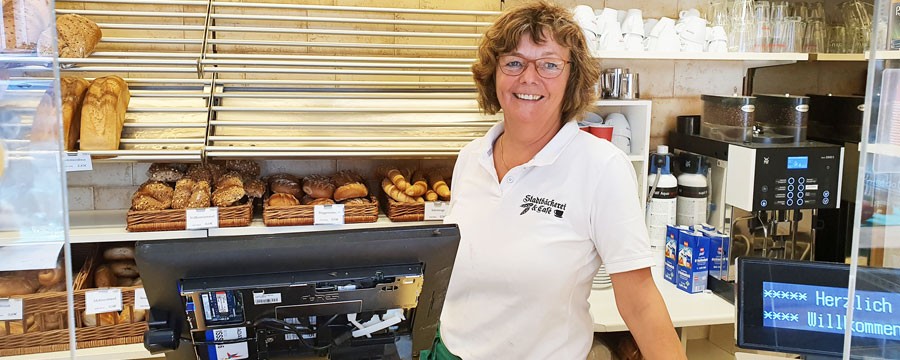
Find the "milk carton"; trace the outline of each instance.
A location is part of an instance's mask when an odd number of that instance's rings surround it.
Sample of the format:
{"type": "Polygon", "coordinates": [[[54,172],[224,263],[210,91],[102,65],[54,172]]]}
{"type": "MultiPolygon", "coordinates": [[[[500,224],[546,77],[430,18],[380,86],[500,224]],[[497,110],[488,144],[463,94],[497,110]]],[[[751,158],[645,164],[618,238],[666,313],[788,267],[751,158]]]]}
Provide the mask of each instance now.
{"type": "Polygon", "coordinates": [[[678,226],[668,225],[666,234],[664,256],[664,271],[663,276],[665,280],[674,284],[676,283],[677,263],[677,254],[679,235],[680,231],[685,231],[689,228],[686,226],[678,226]]]}
{"type": "Polygon", "coordinates": [[[690,293],[694,293],[701,292],[707,288],[708,265],[709,259],[709,239],[702,232],[682,232],[679,234],[678,247],[676,287],[690,293]]]}
{"type": "Polygon", "coordinates": [[[729,264],[729,246],[730,242],[728,236],[717,232],[709,232],[704,234],[709,238],[709,248],[710,254],[708,267],[709,275],[718,279],[726,281],[730,279],[728,278],[729,264]]]}

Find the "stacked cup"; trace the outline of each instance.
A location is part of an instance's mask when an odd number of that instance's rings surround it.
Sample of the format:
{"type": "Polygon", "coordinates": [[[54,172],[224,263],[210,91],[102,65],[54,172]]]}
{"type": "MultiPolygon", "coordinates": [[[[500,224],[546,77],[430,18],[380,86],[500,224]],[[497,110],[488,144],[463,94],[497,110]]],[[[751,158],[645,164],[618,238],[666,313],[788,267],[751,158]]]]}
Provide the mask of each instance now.
{"type": "Polygon", "coordinates": [[[675,27],[676,32],[680,40],[681,47],[681,51],[686,52],[704,52],[707,38],[707,21],[701,17],[699,11],[695,9],[681,11],[679,20],[675,27]]]}

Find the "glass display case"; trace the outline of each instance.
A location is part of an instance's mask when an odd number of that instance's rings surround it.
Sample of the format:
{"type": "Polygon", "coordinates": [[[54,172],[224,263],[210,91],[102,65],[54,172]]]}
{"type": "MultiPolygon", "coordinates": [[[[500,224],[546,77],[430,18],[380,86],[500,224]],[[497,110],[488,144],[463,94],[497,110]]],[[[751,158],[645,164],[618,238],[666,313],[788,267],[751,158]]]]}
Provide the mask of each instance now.
{"type": "Polygon", "coordinates": [[[844,358],[857,357],[895,359],[900,356],[900,306],[900,284],[900,229],[900,59],[900,3],[895,0],[876,0],[870,49],[876,50],[869,53],[865,111],[860,148],[859,174],[856,195],[857,204],[855,217],[857,224],[854,228],[850,262],[851,262],[844,348],[844,358]]]}
{"type": "Polygon", "coordinates": [[[52,1],[12,0],[2,2],[2,20],[5,32],[0,33],[0,357],[40,351],[69,349],[75,342],[73,308],[73,282],[72,262],[67,237],[68,231],[62,149],[59,85],[52,1]],[[41,345],[46,346],[45,350],[36,350],[41,345]]]}

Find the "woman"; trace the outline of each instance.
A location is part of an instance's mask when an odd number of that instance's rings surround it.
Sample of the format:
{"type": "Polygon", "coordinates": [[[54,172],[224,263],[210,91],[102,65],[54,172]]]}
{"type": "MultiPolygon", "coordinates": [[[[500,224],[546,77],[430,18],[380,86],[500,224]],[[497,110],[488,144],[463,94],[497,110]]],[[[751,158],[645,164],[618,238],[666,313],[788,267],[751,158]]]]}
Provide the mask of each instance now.
{"type": "Polygon", "coordinates": [[[492,115],[503,109],[504,120],[460,151],[452,180],[454,195],[446,222],[459,224],[462,237],[443,310],[436,353],[438,359],[460,357],[466,360],[489,359],[585,359],[592,344],[592,324],[588,301],[592,280],[602,261],[613,282],[618,309],[645,356],[651,359],[685,358],[668,314],[648,269],[653,263],[632,165],[625,155],[612,144],[579,130],[573,119],[591,107],[595,99],[593,87],[599,76],[598,66],[591,58],[581,31],[565,8],[542,1],[519,6],[501,15],[484,35],[473,70],[483,111],[492,115]]]}

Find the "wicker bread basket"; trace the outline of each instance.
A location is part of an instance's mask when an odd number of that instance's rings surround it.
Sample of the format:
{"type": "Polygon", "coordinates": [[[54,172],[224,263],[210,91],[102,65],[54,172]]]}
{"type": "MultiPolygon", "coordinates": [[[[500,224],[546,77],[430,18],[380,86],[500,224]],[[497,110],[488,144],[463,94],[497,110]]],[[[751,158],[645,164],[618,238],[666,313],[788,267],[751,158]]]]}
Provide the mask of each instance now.
{"type": "MultiPolygon", "coordinates": [[[[185,230],[187,222],[185,209],[166,209],[168,210],[148,211],[128,211],[126,221],[126,230],[132,232],[162,231],[185,230]]],[[[252,220],[252,204],[249,203],[241,205],[218,208],[219,223],[219,227],[238,227],[249,226],[252,220]]]]}
{"type": "MultiPolygon", "coordinates": [[[[265,206],[263,212],[263,220],[266,226],[287,226],[310,225],[314,224],[314,214],[315,205],[298,205],[294,206],[265,206]]],[[[378,200],[373,196],[368,197],[371,202],[366,204],[345,204],[344,209],[344,223],[357,223],[376,222],[378,217],[378,200]]]]}

